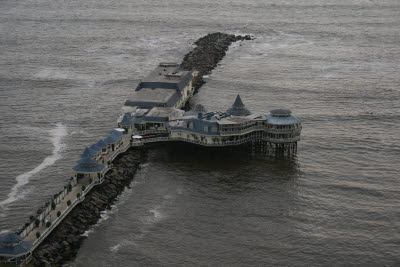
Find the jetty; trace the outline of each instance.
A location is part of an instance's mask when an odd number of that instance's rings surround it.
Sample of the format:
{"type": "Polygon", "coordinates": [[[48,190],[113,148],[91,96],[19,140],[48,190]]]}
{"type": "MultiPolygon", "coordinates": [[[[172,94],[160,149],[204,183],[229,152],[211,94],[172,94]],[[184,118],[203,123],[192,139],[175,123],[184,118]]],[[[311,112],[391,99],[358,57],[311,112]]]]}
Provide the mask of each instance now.
{"type": "MultiPolygon", "coordinates": [[[[105,181],[110,172],[115,174],[110,179],[118,180],[117,176],[127,173],[133,177],[134,172],[114,170],[114,162],[119,156],[133,150],[138,151],[148,144],[163,142],[184,142],[206,147],[227,147],[244,146],[267,153],[276,153],[290,155],[295,155],[302,128],[300,120],[287,109],[275,109],[269,114],[254,113],[247,108],[238,94],[232,105],[221,111],[208,111],[200,104],[191,109],[187,103],[199,87],[205,82],[201,78],[210,71],[225,54],[225,52],[231,43],[238,40],[248,40],[250,38],[216,33],[197,40],[197,47],[186,55],[183,63],[179,64],[171,62],[160,63],[146,78],[142,79],[135,89],[128,97],[122,109],[122,113],[117,122],[117,128],[113,129],[108,136],[85,149],[73,168],[74,174],[61,192],[50,198],[49,202],[16,233],[10,233],[0,237],[0,265],[17,265],[21,266],[32,265],[44,265],[44,259],[49,253],[50,248],[39,255],[34,254],[52,234],[80,204],[84,204],[87,197],[92,200],[102,198],[101,194],[93,195],[93,189],[102,187],[106,182],[109,186],[104,192],[114,198],[130,180],[118,183],[119,187],[109,181],[105,181]],[[214,53],[210,55],[210,43],[214,48],[214,53]],[[205,65],[198,65],[202,59],[205,65]]],[[[52,260],[54,264],[59,265],[72,257],[60,247],[59,242],[53,242],[53,251],[64,251],[64,255],[52,260]]],[[[74,240],[66,241],[59,240],[67,248],[74,240]]],[[[106,201],[99,199],[102,210],[107,206],[106,201]]],[[[75,226],[70,226],[76,234],[81,233],[75,226]]],[[[94,207],[95,212],[100,216],[100,207],[94,207]]],[[[78,216],[80,221],[86,221],[82,216],[78,216]]]]}

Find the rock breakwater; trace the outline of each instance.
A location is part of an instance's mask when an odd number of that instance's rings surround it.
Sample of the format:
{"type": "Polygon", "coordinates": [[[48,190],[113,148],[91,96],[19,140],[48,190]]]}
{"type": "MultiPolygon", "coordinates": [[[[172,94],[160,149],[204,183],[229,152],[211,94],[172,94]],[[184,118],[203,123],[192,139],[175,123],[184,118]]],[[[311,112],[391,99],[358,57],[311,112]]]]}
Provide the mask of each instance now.
{"type": "Polygon", "coordinates": [[[226,54],[226,52],[229,48],[229,47],[233,42],[245,40],[252,40],[253,38],[249,35],[242,36],[217,32],[218,33],[212,33],[200,38],[194,43],[197,47],[185,55],[183,60],[180,65],[186,70],[190,70],[195,69],[200,72],[198,78],[194,84],[196,92],[205,82],[202,77],[208,74],[216,67],[218,63],[226,54]]]}
{"type": "Polygon", "coordinates": [[[117,197],[131,182],[141,162],[145,161],[146,155],[145,150],[140,148],[132,148],[125,153],[121,155],[113,162],[114,168],[105,175],[105,179],[103,183],[94,187],[86,196],[84,200],[73,210],[41,244],[33,253],[33,258],[30,264],[33,266],[61,266],[66,262],[74,259],[83,241],[86,237],[81,235],[84,233],[101,218],[101,212],[107,209],[110,209],[112,204],[116,201],[117,197]]]}
{"type": "MultiPolygon", "coordinates": [[[[84,200],[73,209],[67,216],[57,227],[40,245],[33,253],[33,257],[30,265],[35,266],[61,266],[67,262],[74,259],[83,241],[86,237],[82,235],[84,233],[101,218],[101,212],[111,208],[117,197],[131,182],[140,164],[146,157],[146,150],[143,148],[130,149],[113,161],[114,168],[106,174],[104,182],[100,185],[95,186],[86,196],[84,200]]],[[[244,36],[221,33],[211,33],[199,39],[194,43],[198,46],[184,56],[181,66],[188,70],[195,69],[200,72],[194,85],[196,92],[205,82],[202,77],[203,76],[210,73],[217,65],[220,60],[226,55],[226,51],[233,42],[253,39],[248,35],[244,36]]]]}

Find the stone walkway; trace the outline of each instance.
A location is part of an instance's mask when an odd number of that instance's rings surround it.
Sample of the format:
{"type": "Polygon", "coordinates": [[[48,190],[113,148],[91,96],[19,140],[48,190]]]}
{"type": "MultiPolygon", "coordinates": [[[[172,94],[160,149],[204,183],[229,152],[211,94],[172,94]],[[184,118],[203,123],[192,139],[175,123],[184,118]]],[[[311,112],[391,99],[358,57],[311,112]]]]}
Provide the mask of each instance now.
{"type": "MultiPolygon", "coordinates": [[[[52,224],[57,218],[57,212],[60,211],[62,215],[68,207],[67,203],[70,199],[71,203],[77,199],[77,195],[79,192],[82,196],[82,187],[83,185],[87,188],[89,184],[89,177],[82,178],[84,179],[79,179],[76,185],[72,187],[72,190],[62,199],[60,203],[57,204],[55,210],[52,210],[45,218],[45,222],[41,221],[38,227],[34,228],[24,239],[24,241],[34,242],[37,240],[36,233],[38,232],[42,235],[46,230],[47,228],[45,224],[48,220],[52,224]]],[[[113,153],[109,153],[103,156],[104,160],[104,164],[106,165],[108,160],[116,153],[117,153],[119,149],[123,149],[130,141],[130,134],[122,135],[122,144],[113,153]]],[[[98,178],[92,177],[93,181],[98,178]]],[[[97,162],[102,163],[101,159],[97,162]]]]}

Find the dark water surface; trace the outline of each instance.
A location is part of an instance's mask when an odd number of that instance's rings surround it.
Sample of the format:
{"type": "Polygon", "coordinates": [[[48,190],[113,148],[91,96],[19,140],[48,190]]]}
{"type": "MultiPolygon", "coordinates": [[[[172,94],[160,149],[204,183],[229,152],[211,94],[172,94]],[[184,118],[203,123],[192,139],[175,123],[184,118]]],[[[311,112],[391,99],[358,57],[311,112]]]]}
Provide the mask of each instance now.
{"type": "Polygon", "coordinates": [[[211,110],[223,110],[229,107],[238,92],[251,112],[266,113],[275,108],[288,107],[303,121],[303,132],[296,159],[287,160],[236,153],[214,153],[187,146],[155,146],[150,149],[148,160],[116,204],[91,231],[72,266],[169,265],[400,265],[400,189],[399,184],[400,132],[400,3],[396,0],[372,1],[343,0],[328,4],[323,0],[281,1],[53,1],[0,0],[0,19],[0,168],[0,232],[14,231],[52,195],[60,191],[72,173],[71,169],[84,147],[104,137],[113,128],[127,94],[161,61],[180,61],[195,40],[209,32],[219,31],[254,35],[256,40],[236,43],[193,100],[211,110]]]}

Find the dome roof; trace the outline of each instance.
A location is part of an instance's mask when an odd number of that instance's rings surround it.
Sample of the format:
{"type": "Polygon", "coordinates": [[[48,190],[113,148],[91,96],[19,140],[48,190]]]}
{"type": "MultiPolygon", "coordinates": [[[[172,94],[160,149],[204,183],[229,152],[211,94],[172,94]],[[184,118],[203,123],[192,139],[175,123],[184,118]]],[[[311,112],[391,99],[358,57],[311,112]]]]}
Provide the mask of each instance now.
{"type": "Polygon", "coordinates": [[[91,158],[86,158],[79,160],[77,165],[73,167],[73,170],[77,172],[83,172],[87,173],[92,172],[99,172],[101,171],[106,167],[102,164],[100,164],[95,160],[91,158]]]}
{"type": "Polygon", "coordinates": [[[22,240],[21,236],[13,233],[10,233],[0,238],[0,255],[12,256],[16,256],[23,255],[29,252],[29,251],[32,247],[32,243],[31,242],[23,241],[22,240]]]}
{"type": "Polygon", "coordinates": [[[227,110],[227,113],[234,116],[247,116],[251,114],[251,113],[245,106],[242,101],[240,97],[240,95],[237,95],[236,99],[234,103],[231,108],[227,110]]]}
{"type": "Polygon", "coordinates": [[[93,155],[95,155],[102,149],[98,146],[96,145],[98,144],[94,144],[92,145],[88,148],[92,151],[93,155]]]}
{"type": "Polygon", "coordinates": [[[267,122],[271,124],[282,125],[288,125],[293,124],[300,123],[300,120],[296,117],[291,115],[287,116],[277,116],[270,114],[271,115],[267,115],[266,118],[267,122]]]}
{"type": "Polygon", "coordinates": [[[13,233],[10,233],[0,238],[0,242],[4,245],[8,245],[19,244],[22,240],[21,236],[13,233]]]}
{"type": "Polygon", "coordinates": [[[112,144],[117,142],[120,138],[120,136],[117,136],[113,134],[110,134],[105,140],[104,138],[104,142],[108,144],[112,144]]]}
{"type": "Polygon", "coordinates": [[[291,111],[287,109],[275,109],[270,111],[273,116],[284,117],[290,116],[291,115],[291,111]]]}
{"type": "Polygon", "coordinates": [[[100,148],[105,148],[109,146],[102,140],[99,141],[95,144],[100,148]]]}
{"type": "Polygon", "coordinates": [[[206,112],[206,110],[204,106],[200,104],[199,104],[195,106],[194,111],[197,111],[206,112]]]}
{"type": "Polygon", "coordinates": [[[91,149],[87,147],[86,147],[84,151],[81,155],[81,159],[87,158],[91,158],[98,152],[96,152],[91,149]]]}
{"type": "Polygon", "coordinates": [[[111,131],[110,134],[111,135],[118,137],[120,137],[124,134],[123,133],[119,131],[114,129],[114,130],[111,131]]]}

